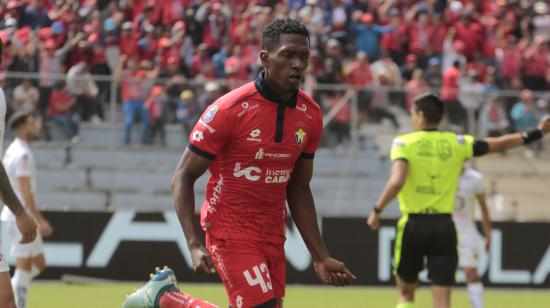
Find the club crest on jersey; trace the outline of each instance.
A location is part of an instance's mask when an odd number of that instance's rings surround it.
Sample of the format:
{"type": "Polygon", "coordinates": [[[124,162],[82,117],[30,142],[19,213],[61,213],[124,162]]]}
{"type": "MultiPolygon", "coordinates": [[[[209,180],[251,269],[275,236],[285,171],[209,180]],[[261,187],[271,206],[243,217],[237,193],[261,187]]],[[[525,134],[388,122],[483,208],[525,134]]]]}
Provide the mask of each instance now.
{"type": "Polygon", "coordinates": [[[306,132],[301,128],[299,128],[295,133],[295,139],[298,146],[301,147],[303,144],[305,140],[306,136],[306,132]]]}
{"type": "Polygon", "coordinates": [[[205,115],[203,120],[205,121],[203,122],[209,122],[213,119],[215,115],[218,110],[218,106],[217,105],[213,105],[208,111],[205,115]]]}

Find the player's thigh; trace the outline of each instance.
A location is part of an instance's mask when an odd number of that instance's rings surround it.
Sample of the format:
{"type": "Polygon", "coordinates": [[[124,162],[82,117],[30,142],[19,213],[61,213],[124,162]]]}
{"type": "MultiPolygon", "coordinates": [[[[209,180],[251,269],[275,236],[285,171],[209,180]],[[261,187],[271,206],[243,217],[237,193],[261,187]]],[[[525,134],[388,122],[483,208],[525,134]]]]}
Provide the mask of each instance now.
{"type": "Polygon", "coordinates": [[[268,265],[269,271],[274,293],[276,298],[282,301],[285,295],[286,281],[286,258],[284,250],[284,245],[266,245],[265,250],[268,257],[268,265]]]}
{"type": "Polygon", "coordinates": [[[452,219],[449,215],[448,219],[446,218],[441,219],[434,223],[433,243],[427,257],[427,264],[429,277],[434,285],[446,286],[453,285],[455,281],[455,274],[458,265],[457,238],[456,230],[452,219]]]}
{"type": "Polygon", "coordinates": [[[13,294],[9,273],[9,267],[7,271],[0,272],[0,307],[14,308],[16,307],[13,294]]]}
{"type": "Polygon", "coordinates": [[[404,282],[411,283],[417,282],[418,278],[418,274],[423,267],[426,243],[427,239],[425,230],[422,229],[427,226],[411,218],[403,217],[398,222],[395,248],[394,255],[394,274],[401,278],[404,282]]]}
{"type": "MultiPolygon", "coordinates": [[[[249,245],[241,245],[209,241],[208,248],[211,254],[214,265],[226,289],[231,307],[238,308],[253,307],[272,302],[276,300],[275,294],[268,265],[268,259],[259,248],[257,249],[249,245]]],[[[273,307],[269,305],[265,307],[273,307]]]]}

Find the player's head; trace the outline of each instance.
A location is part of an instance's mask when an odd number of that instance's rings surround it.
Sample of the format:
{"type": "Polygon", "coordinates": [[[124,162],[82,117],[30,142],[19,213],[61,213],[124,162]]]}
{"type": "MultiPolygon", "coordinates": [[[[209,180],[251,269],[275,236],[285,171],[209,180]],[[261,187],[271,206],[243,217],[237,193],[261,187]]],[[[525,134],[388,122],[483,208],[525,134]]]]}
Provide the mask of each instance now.
{"type": "Polygon", "coordinates": [[[277,19],[270,23],[264,30],[262,34],[260,59],[265,69],[265,78],[271,82],[277,89],[287,93],[296,91],[303,77],[308,65],[309,59],[309,33],[306,27],[300,21],[293,19],[283,18],[285,19],[277,19]]]}
{"type": "Polygon", "coordinates": [[[41,128],[41,121],[39,117],[35,113],[31,111],[18,111],[11,116],[8,122],[10,127],[15,133],[18,137],[23,138],[28,141],[32,141],[38,138],[41,128]]]}
{"type": "Polygon", "coordinates": [[[444,112],[444,106],[442,101],[435,94],[431,93],[424,93],[414,98],[414,106],[411,111],[412,117],[412,125],[414,130],[421,130],[427,128],[434,128],[438,126],[442,119],[444,112]]]}

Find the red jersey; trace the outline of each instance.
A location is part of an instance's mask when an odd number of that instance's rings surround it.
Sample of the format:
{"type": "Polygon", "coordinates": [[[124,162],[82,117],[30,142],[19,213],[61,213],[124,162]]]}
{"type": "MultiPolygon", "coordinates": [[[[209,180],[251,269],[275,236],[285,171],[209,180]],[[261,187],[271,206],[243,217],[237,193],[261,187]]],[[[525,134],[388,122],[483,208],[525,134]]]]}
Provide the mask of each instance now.
{"type": "Polygon", "coordinates": [[[255,82],[251,82],[221,97],[206,109],[191,133],[189,149],[195,153],[212,161],[209,168],[211,175],[206,188],[206,197],[201,210],[201,226],[213,238],[243,241],[256,241],[280,244],[285,242],[286,188],[297,158],[312,159],[317,148],[322,132],[322,112],[318,104],[310,98],[300,89],[289,102],[282,102],[265,87],[261,75],[255,82]]]}

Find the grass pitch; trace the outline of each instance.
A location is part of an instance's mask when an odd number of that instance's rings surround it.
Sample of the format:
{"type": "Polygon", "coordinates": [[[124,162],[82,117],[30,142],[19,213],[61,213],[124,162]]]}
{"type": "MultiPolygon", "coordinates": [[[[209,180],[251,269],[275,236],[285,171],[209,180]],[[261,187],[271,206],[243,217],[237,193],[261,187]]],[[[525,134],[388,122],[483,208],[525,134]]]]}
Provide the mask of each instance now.
{"type": "MultiPolygon", "coordinates": [[[[34,283],[30,291],[29,307],[34,308],[103,308],[120,307],[125,295],[144,284],[107,284],[69,285],[58,283],[34,283]]],[[[302,308],[306,307],[325,308],[342,308],[357,307],[380,308],[395,308],[396,296],[395,288],[388,288],[362,287],[356,286],[345,288],[335,288],[319,286],[312,286],[290,285],[287,289],[287,294],[285,298],[285,308],[302,308]]],[[[550,300],[550,293],[545,290],[524,290],[488,289],[485,298],[487,308],[547,307],[550,300]]],[[[191,284],[181,283],[177,286],[188,293],[224,307],[228,307],[225,291],[221,284],[191,284]]],[[[454,308],[470,307],[466,291],[462,288],[458,288],[453,292],[452,302],[454,308]]],[[[417,308],[431,308],[431,296],[429,288],[421,288],[417,294],[417,308]]]]}

